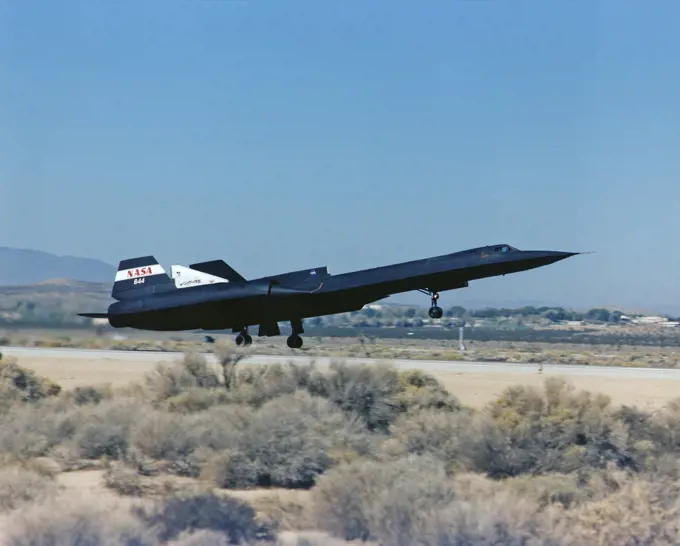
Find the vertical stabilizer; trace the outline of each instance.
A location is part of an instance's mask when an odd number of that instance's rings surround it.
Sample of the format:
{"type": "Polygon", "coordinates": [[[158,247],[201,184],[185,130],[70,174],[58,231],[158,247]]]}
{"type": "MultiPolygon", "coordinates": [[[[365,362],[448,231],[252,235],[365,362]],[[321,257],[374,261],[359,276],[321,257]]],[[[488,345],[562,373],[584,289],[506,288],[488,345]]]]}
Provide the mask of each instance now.
{"type": "Polygon", "coordinates": [[[174,288],[172,281],[163,268],[153,256],[140,257],[124,260],[120,262],[115,278],[111,296],[115,299],[119,300],[144,295],[142,294],[170,288],[174,288]]]}
{"type": "Polygon", "coordinates": [[[211,275],[228,280],[234,283],[241,283],[246,282],[246,279],[225,262],[222,260],[213,260],[192,264],[189,266],[192,270],[199,271],[206,274],[211,275]]]}

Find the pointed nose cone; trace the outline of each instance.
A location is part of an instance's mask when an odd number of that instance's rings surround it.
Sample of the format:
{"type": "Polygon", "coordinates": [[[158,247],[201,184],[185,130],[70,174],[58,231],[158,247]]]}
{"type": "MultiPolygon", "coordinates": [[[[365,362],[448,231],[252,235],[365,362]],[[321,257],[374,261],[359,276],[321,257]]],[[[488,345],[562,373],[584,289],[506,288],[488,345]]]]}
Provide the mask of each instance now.
{"type": "Polygon", "coordinates": [[[577,255],[582,254],[579,252],[560,252],[558,251],[553,254],[557,255],[557,259],[560,260],[568,258],[577,255]]]}
{"type": "Polygon", "coordinates": [[[574,252],[552,251],[547,251],[543,253],[544,257],[546,263],[554,263],[576,255],[581,254],[580,252],[574,252]]]}
{"type": "Polygon", "coordinates": [[[527,251],[521,251],[517,253],[516,258],[510,254],[512,258],[503,269],[503,274],[524,271],[545,266],[550,265],[570,257],[584,253],[578,252],[550,251],[532,250],[527,251]]]}

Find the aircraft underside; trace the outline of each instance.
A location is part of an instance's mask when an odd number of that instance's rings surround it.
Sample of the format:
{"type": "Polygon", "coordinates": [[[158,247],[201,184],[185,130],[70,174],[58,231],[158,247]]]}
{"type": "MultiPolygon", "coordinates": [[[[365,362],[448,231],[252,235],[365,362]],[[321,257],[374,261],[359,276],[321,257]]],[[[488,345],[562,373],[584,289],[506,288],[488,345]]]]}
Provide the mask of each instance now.
{"type": "MultiPolygon", "coordinates": [[[[135,314],[129,317],[111,317],[112,326],[155,331],[230,330],[238,334],[235,341],[239,345],[248,345],[252,342],[251,327],[258,327],[257,336],[276,336],[281,335],[278,323],[287,322],[291,324],[292,332],[287,341],[290,348],[299,348],[303,345],[300,336],[304,331],[302,320],[309,318],[358,311],[366,305],[383,299],[396,292],[388,293],[364,290],[357,290],[353,297],[344,292],[321,294],[302,301],[298,298],[274,301],[263,298],[259,300],[249,300],[247,305],[240,305],[235,302],[226,301],[222,303],[187,306],[135,314]]],[[[431,296],[430,317],[436,319],[443,317],[443,311],[437,304],[439,294],[425,289],[418,290],[431,296]]],[[[462,287],[460,282],[456,282],[454,287],[462,287]]]]}

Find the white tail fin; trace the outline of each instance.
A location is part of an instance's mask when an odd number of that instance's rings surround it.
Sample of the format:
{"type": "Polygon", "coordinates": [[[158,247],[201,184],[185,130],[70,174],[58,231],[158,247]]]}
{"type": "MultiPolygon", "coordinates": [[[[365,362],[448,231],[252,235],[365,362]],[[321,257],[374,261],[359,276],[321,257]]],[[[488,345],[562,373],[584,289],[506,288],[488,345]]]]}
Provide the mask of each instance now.
{"type": "Polygon", "coordinates": [[[176,288],[184,288],[192,286],[219,283],[225,283],[229,282],[228,280],[214,275],[197,271],[187,267],[179,265],[171,265],[171,272],[176,288]]]}

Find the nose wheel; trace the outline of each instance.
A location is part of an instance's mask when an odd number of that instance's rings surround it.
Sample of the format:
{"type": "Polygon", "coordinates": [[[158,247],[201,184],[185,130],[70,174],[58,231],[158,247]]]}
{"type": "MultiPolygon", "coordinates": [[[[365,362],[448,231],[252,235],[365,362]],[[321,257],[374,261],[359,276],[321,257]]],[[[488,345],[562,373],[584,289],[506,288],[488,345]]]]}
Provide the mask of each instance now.
{"type": "Polygon", "coordinates": [[[252,341],[252,337],[249,335],[247,327],[243,329],[243,331],[239,333],[235,339],[236,346],[247,346],[251,345],[252,341]]]}
{"type": "Polygon", "coordinates": [[[420,292],[431,295],[431,306],[428,312],[430,318],[435,319],[439,319],[443,316],[443,312],[442,308],[437,305],[438,300],[440,295],[436,292],[432,292],[423,290],[420,290],[420,292]]]}

